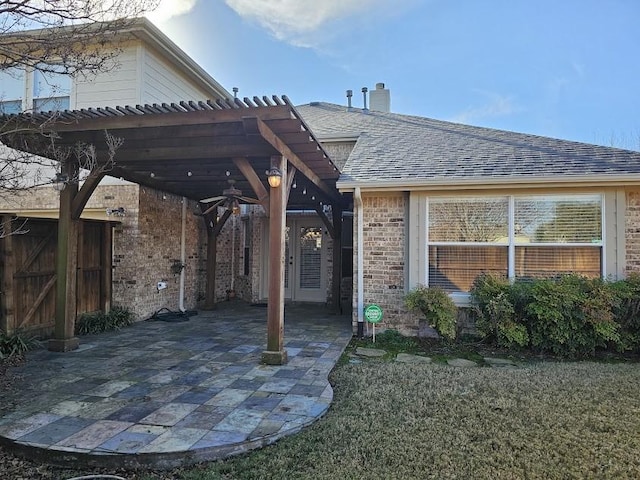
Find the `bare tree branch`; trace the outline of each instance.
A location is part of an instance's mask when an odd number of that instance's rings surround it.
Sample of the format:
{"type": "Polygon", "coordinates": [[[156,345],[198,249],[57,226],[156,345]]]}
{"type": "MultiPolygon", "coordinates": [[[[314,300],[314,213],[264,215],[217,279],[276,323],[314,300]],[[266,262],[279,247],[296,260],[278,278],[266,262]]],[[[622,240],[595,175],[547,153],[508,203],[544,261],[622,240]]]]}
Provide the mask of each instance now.
{"type": "MultiPolygon", "coordinates": [[[[80,143],[59,146],[57,135],[46,128],[59,119],[57,99],[69,94],[59,90],[54,80],[62,75],[70,78],[89,77],[114,69],[129,31],[139,22],[139,17],[158,6],[160,0],[1,0],[0,5],[0,74],[24,81],[25,72],[36,75],[47,93],[36,98],[44,103],[36,105],[35,93],[33,108],[42,111],[47,107],[52,110],[47,121],[39,123],[30,123],[23,117],[3,116],[0,120],[0,155],[0,199],[12,199],[32,187],[51,184],[53,174],[59,170],[60,163],[70,159],[77,163],[80,174],[69,182],[80,182],[88,177],[109,171],[113,168],[116,152],[123,141],[104,131],[104,145],[80,143]],[[41,151],[43,156],[34,156],[30,151],[41,151]]],[[[0,226],[0,239],[9,230],[0,226]]],[[[21,228],[11,228],[12,233],[21,232],[21,228]]],[[[5,92],[0,91],[0,100],[4,100],[5,92]]]]}
{"type": "Polygon", "coordinates": [[[119,52],[114,46],[114,39],[128,28],[136,18],[158,7],[159,0],[2,0],[0,4],[0,34],[3,38],[0,44],[0,70],[29,67],[45,72],[89,75],[111,70],[115,65],[115,59],[119,52]]]}

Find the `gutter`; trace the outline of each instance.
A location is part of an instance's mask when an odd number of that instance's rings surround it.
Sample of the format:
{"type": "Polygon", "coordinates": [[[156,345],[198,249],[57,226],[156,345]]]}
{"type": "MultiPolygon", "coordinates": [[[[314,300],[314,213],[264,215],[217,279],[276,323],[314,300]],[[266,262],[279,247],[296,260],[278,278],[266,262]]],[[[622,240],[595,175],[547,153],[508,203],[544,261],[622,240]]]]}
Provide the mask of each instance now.
{"type": "Polygon", "coordinates": [[[356,209],[357,227],[357,314],[357,336],[361,339],[364,335],[364,287],[363,283],[364,279],[364,274],[363,270],[364,266],[363,251],[364,247],[363,230],[364,221],[363,216],[363,206],[360,187],[356,187],[354,194],[354,205],[356,209]]]}
{"type": "Polygon", "coordinates": [[[542,176],[531,177],[517,176],[509,176],[497,178],[488,178],[458,179],[454,178],[442,179],[391,179],[368,181],[338,181],[336,187],[341,193],[352,192],[359,188],[375,191],[396,191],[400,189],[405,190],[409,189],[418,191],[439,190],[454,190],[463,188],[473,190],[487,189],[488,187],[509,189],[520,188],[583,187],[597,187],[631,185],[640,185],[640,174],[635,174],[619,175],[583,175],[556,177],[542,176]]]}

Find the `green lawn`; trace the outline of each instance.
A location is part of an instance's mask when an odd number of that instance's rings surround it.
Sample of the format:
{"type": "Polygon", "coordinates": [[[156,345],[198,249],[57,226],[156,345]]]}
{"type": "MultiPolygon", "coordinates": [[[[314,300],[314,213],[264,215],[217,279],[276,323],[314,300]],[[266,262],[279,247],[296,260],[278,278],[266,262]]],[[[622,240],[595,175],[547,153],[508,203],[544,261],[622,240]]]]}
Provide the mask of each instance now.
{"type": "MultiPolygon", "coordinates": [[[[357,364],[346,362],[346,355],[333,372],[334,401],[325,417],[298,434],[284,439],[269,447],[223,461],[166,472],[120,472],[129,480],[173,479],[192,480],[215,479],[498,479],[640,479],[640,363],[557,362],[523,360],[520,368],[512,370],[479,367],[466,369],[450,367],[442,363],[415,365],[402,364],[389,360],[364,360],[357,364]]],[[[54,479],[73,477],[71,472],[21,461],[6,455],[0,458],[0,472],[30,472],[17,477],[13,473],[0,477],[54,479]]]]}
{"type": "Polygon", "coordinates": [[[484,368],[458,369],[442,365],[408,365],[389,362],[367,361],[360,364],[344,364],[336,368],[332,376],[335,392],[334,403],[325,417],[311,427],[270,447],[240,457],[173,474],[187,480],[222,479],[499,479],[640,478],[640,364],[570,363],[543,362],[529,364],[517,370],[484,368]]]}

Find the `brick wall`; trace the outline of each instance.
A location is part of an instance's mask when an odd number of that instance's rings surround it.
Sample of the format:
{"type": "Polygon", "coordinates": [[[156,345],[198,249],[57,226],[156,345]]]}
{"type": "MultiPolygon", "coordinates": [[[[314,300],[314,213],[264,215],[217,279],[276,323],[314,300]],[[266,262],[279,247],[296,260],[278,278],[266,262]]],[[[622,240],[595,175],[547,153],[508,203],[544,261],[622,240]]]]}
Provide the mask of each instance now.
{"type": "Polygon", "coordinates": [[[626,195],[625,228],[626,256],[626,273],[636,272],[640,274],[640,190],[627,190],[626,195]]]}
{"type": "MultiPolygon", "coordinates": [[[[406,313],[403,299],[405,292],[406,211],[408,199],[402,192],[395,195],[363,195],[363,206],[364,286],[364,298],[365,306],[374,303],[381,307],[384,315],[380,328],[394,328],[403,331],[414,328],[417,324],[416,316],[406,313]]],[[[357,215],[361,214],[357,211],[354,220],[354,281],[357,281],[357,215]]],[[[353,309],[354,329],[357,323],[357,290],[354,282],[353,309]]]]}
{"type": "MultiPolygon", "coordinates": [[[[131,212],[131,221],[115,229],[114,236],[114,303],[132,308],[138,318],[145,318],[162,308],[177,310],[179,306],[181,239],[182,197],[166,194],[144,187],[139,187],[138,212],[131,212]],[[156,289],[159,281],[166,282],[168,288],[161,290],[156,289]]],[[[188,201],[185,228],[185,279],[184,306],[187,310],[196,308],[198,299],[202,298],[204,291],[202,272],[205,268],[203,250],[204,226],[201,218],[193,214],[197,207],[196,202],[188,201]]]]}
{"type": "MultiPolygon", "coordinates": [[[[113,305],[123,306],[131,309],[138,320],[147,318],[156,311],[165,307],[175,311],[179,305],[179,273],[171,268],[180,258],[180,249],[182,197],[167,194],[134,184],[98,185],[85,208],[107,209],[124,208],[126,215],[109,217],[119,223],[114,227],[113,244],[113,305]],[[160,280],[167,283],[167,289],[158,291],[157,284],[160,280]]],[[[198,208],[197,203],[189,201],[187,206],[186,227],[185,293],[184,306],[188,309],[196,308],[198,301],[204,299],[206,275],[206,236],[202,218],[193,214],[198,208]]],[[[58,193],[50,187],[33,189],[14,199],[11,208],[40,209],[58,209],[58,193]]],[[[223,229],[219,243],[219,258],[229,257],[230,252],[225,251],[230,230],[228,226],[223,229]]],[[[223,268],[220,274],[223,278],[217,281],[221,290],[226,282],[223,275],[230,276],[223,268]]]]}

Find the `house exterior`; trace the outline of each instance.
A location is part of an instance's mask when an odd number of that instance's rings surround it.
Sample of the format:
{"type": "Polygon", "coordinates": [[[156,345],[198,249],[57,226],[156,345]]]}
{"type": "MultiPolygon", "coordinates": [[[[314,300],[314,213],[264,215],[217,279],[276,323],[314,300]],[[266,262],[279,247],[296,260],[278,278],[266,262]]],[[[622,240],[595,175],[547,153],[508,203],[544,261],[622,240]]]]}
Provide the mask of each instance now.
{"type": "MultiPolygon", "coordinates": [[[[203,273],[206,256],[206,234],[201,217],[193,214],[199,212],[199,203],[187,200],[187,208],[183,210],[182,197],[113,177],[105,177],[92,195],[83,213],[82,218],[113,222],[112,288],[113,304],[130,308],[140,320],[163,308],[177,309],[180,304],[189,309],[195,309],[204,294],[203,273]],[[184,264],[184,296],[182,304],[179,299],[180,264],[184,264]],[[184,216],[185,244],[184,262],[181,259],[181,220],[184,216]],[[159,281],[167,288],[157,289],[159,281]]],[[[20,111],[79,110],[98,106],[109,107],[227,98],[233,96],[181,50],[148,20],[140,18],[134,21],[118,35],[116,67],[107,72],[84,78],[28,71],[3,72],[0,82],[0,112],[15,113],[20,111]]],[[[20,195],[3,196],[0,200],[0,211],[28,218],[57,217],[60,194],[49,184],[26,191],[20,195]]],[[[221,277],[218,296],[224,298],[231,274],[231,254],[233,231],[239,236],[235,247],[238,252],[243,242],[240,222],[232,221],[222,232],[218,243],[220,263],[218,273],[221,277]]],[[[52,320],[32,327],[44,333],[51,330],[52,320]]],[[[51,169],[43,174],[45,182],[56,173],[51,169]]]]}
{"type": "MultiPolygon", "coordinates": [[[[553,276],[565,272],[616,279],[640,270],[640,238],[637,233],[640,219],[640,153],[618,149],[390,113],[387,102],[377,111],[372,97],[370,110],[317,102],[297,107],[300,113],[333,157],[344,161],[337,186],[344,195],[354,195],[353,260],[354,269],[353,304],[354,329],[363,319],[363,309],[370,304],[379,304],[384,313],[382,325],[415,334],[419,319],[407,311],[403,297],[418,284],[443,287],[460,307],[469,306],[469,291],[477,275],[488,272],[511,278],[553,276]]],[[[372,93],[388,95],[381,83],[372,93]]]]}
{"type": "MultiPolygon", "coordinates": [[[[284,233],[284,301],[330,304],[353,313],[354,332],[362,324],[364,307],[375,302],[384,312],[382,325],[415,334],[419,319],[403,306],[406,293],[419,284],[444,287],[460,307],[469,305],[469,290],[476,276],[487,271],[510,278],[548,276],[566,272],[617,279],[640,269],[640,239],[636,231],[640,218],[640,153],[391,113],[389,91],[380,83],[370,93],[370,110],[317,102],[295,107],[278,99],[273,106],[268,99],[236,100],[148,21],[139,19],[123,34],[118,69],[92,78],[64,83],[63,78],[48,78],[46,91],[36,73],[30,71],[3,81],[4,94],[0,106],[7,114],[19,110],[46,111],[47,107],[74,110],[131,105],[148,105],[119,112],[124,116],[159,122],[155,115],[173,116],[179,112],[196,116],[221,107],[203,101],[224,98],[222,109],[247,109],[247,116],[257,111],[271,119],[270,107],[286,116],[273,121],[283,128],[276,135],[281,144],[298,145],[326,176],[319,184],[292,169],[284,233]],[[341,191],[341,198],[328,201],[318,186],[329,180],[341,191]],[[169,104],[190,101],[197,103],[174,108],[169,104]]],[[[178,160],[165,156],[148,157],[159,165],[151,171],[139,165],[149,153],[124,145],[115,158],[131,162],[136,183],[109,176],[98,185],[83,210],[83,218],[116,221],[113,233],[113,303],[131,308],[140,320],[163,308],[193,308],[233,298],[259,304],[268,302],[271,284],[269,206],[256,191],[264,188],[264,180],[249,179],[247,162],[221,152],[241,146],[230,143],[209,146],[227,162],[212,173],[196,161],[180,182],[215,181],[217,190],[186,198],[177,194],[175,175],[178,160]],[[242,181],[241,198],[257,197],[233,208],[234,213],[215,235],[215,251],[211,251],[211,226],[202,221],[203,197],[219,198],[222,188],[234,189],[242,181]],[[168,183],[148,181],[160,168],[166,169],[168,183]],[[161,187],[174,184],[173,194],[161,187]]],[[[55,216],[61,194],[47,186],[1,201],[1,212],[29,217],[55,216]]],[[[240,125],[198,124],[209,129],[220,125],[224,142],[242,141],[243,155],[249,158],[254,147],[264,156],[266,136],[230,113],[221,112],[240,125]]],[[[225,214],[224,205],[209,212],[215,222],[225,214]]],[[[80,112],[78,117],[89,123],[92,115],[80,112]]]]}

